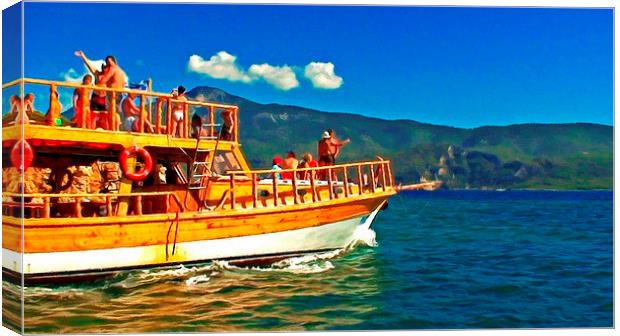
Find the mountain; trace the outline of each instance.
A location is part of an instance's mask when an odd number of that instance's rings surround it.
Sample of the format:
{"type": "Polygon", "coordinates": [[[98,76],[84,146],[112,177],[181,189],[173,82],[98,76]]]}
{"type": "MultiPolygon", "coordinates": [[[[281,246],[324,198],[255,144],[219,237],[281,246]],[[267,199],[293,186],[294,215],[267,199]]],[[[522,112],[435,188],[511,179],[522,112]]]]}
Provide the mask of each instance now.
{"type": "Polygon", "coordinates": [[[240,140],[244,147],[245,153],[253,167],[269,167],[272,156],[293,150],[300,154],[304,152],[316,153],[316,143],[325,129],[334,128],[341,139],[352,138],[352,143],[343,149],[340,161],[375,159],[376,154],[392,160],[397,181],[408,183],[414,183],[421,179],[443,179],[446,186],[457,188],[473,187],[482,188],[612,189],[613,171],[613,127],[604,125],[583,123],[567,124],[525,124],[505,126],[489,126],[467,129],[428,124],[409,120],[387,120],[362,116],[357,114],[325,112],[301,107],[277,104],[262,104],[209,87],[197,87],[188,92],[189,98],[237,105],[240,109],[240,140]]]}

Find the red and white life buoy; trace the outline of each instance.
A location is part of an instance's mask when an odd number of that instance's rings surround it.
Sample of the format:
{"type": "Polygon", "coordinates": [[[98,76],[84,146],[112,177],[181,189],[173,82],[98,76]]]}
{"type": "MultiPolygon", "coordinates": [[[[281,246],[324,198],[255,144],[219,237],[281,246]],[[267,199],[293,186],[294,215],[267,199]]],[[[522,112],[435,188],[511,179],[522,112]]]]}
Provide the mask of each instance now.
{"type": "Polygon", "coordinates": [[[141,147],[133,146],[128,148],[121,152],[119,159],[121,168],[124,175],[129,179],[133,181],[140,181],[145,179],[151,172],[153,168],[153,160],[151,156],[147,150],[141,147]],[[140,170],[132,173],[128,172],[127,158],[133,155],[137,155],[142,158],[144,163],[144,167],[140,170]]]}
{"type": "Polygon", "coordinates": [[[23,166],[24,171],[28,169],[31,165],[33,161],[34,157],[34,152],[32,148],[28,142],[24,140],[23,143],[23,162],[22,159],[21,146],[22,140],[18,140],[13,147],[10,153],[10,159],[13,166],[19,169],[23,166]]]}

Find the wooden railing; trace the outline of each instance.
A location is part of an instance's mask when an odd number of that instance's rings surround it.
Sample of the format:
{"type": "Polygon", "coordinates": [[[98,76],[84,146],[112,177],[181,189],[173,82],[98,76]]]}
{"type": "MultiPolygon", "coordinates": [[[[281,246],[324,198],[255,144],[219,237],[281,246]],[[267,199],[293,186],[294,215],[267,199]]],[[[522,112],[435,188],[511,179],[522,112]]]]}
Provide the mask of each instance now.
{"type": "Polygon", "coordinates": [[[283,186],[291,186],[292,192],[292,204],[306,203],[305,197],[298,194],[299,187],[308,187],[311,197],[309,202],[313,203],[342,198],[347,198],[383,192],[394,188],[394,181],[390,161],[380,160],[381,161],[361,162],[318,167],[275,170],[269,169],[246,171],[230,171],[226,173],[230,181],[228,201],[229,208],[234,210],[237,206],[237,198],[238,188],[235,176],[242,176],[249,177],[252,185],[251,192],[251,208],[259,208],[259,183],[261,175],[271,177],[271,193],[268,197],[272,200],[274,206],[287,205],[285,199],[281,199],[280,194],[283,186]],[[323,199],[320,192],[321,189],[328,189],[328,198],[323,199]],[[290,174],[290,179],[276,178],[286,173],[290,174]],[[352,187],[356,187],[355,193],[352,187]],[[354,174],[349,174],[352,170],[354,174]],[[352,179],[353,175],[357,178],[352,179]]]}
{"type": "Polygon", "coordinates": [[[128,200],[133,213],[131,214],[137,216],[154,213],[171,213],[172,200],[176,205],[176,210],[182,212],[184,208],[177,194],[173,192],[137,192],[125,194],[114,193],[98,194],[51,194],[39,193],[33,194],[3,193],[2,214],[6,216],[21,217],[21,206],[24,206],[24,217],[35,218],[68,217],[85,217],[84,212],[93,213],[89,216],[97,216],[106,217],[118,215],[118,205],[123,199],[128,200]],[[155,197],[156,211],[151,206],[148,211],[144,211],[144,206],[155,197]],[[57,216],[51,212],[54,207],[64,215],[57,216]],[[161,197],[165,197],[165,201],[162,206],[161,197]],[[89,211],[85,211],[87,206],[89,211]]]}
{"type": "MultiPolygon", "coordinates": [[[[84,89],[81,96],[83,116],[79,125],[74,124],[73,127],[84,128],[93,128],[86,122],[91,119],[90,102],[90,91],[94,90],[106,92],[108,104],[107,119],[107,130],[118,131],[122,123],[118,103],[109,102],[118,102],[118,94],[135,94],[139,101],[140,108],[138,133],[151,133],[146,126],[146,120],[153,125],[152,134],[165,134],[177,136],[176,131],[171,128],[173,121],[173,113],[178,104],[182,105],[183,117],[180,134],[180,138],[189,138],[191,134],[191,108],[207,108],[207,118],[202,123],[211,125],[206,130],[209,136],[217,136],[218,129],[214,125],[217,118],[216,114],[218,109],[225,113],[231,113],[233,118],[233,124],[232,141],[238,142],[238,106],[189,100],[180,100],[174,99],[173,95],[142,90],[126,89],[117,89],[92,85],[85,85],[71,82],[53,81],[28,78],[15,80],[2,85],[3,89],[23,84],[42,85],[49,87],[50,106],[56,98],[56,93],[58,88],[84,89]],[[146,104],[147,98],[155,98],[155,107],[154,111],[146,104]]],[[[57,126],[52,122],[46,124],[52,127],[57,126]]],[[[22,117],[17,121],[23,121],[22,117]]]]}

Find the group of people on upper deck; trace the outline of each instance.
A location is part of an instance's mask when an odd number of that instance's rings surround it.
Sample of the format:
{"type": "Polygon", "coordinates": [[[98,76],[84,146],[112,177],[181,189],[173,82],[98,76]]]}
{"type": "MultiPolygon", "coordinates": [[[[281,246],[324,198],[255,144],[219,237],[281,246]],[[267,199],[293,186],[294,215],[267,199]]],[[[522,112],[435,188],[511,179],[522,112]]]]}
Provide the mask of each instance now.
{"type": "MultiPolygon", "coordinates": [[[[123,93],[118,91],[114,96],[110,90],[100,89],[105,88],[120,90],[127,87],[127,77],[114,56],[109,55],[98,69],[96,63],[88,58],[83,51],[75,51],[74,55],[81,59],[90,73],[86,74],[82,77],[81,84],[89,87],[79,87],[74,90],[72,98],[72,105],[75,113],[71,123],[74,127],[82,127],[90,129],[121,130],[151,133],[155,133],[155,125],[151,122],[149,112],[143,121],[141,107],[136,103],[137,93],[133,92],[123,93]]],[[[186,117],[187,100],[185,87],[180,85],[169,94],[172,101],[169,107],[169,124],[163,125],[158,125],[159,130],[174,136],[185,136],[184,122],[186,117]]],[[[27,114],[34,115],[34,94],[28,93],[22,101],[16,94],[10,98],[12,122],[31,123],[27,114]]],[[[57,88],[51,85],[50,107],[46,115],[46,123],[53,126],[63,126],[62,109],[57,88]]],[[[229,109],[221,109],[222,126],[218,135],[220,139],[227,141],[234,140],[235,117],[233,112],[229,109]]],[[[211,128],[209,132],[203,128],[203,119],[196,112],[191,119],[189,135],[195,137],[214,136],[215,131],[211,128]]],[[[167,97],[162,96],[156,99],[156,110],[160,111],[167,97]]]]}
{"type": "MultiPolygon", "coordinates": [[[[342,141],[337,138],[334,129],[328,129],[323,132],[321,140],[319,140],[317,145],[318,161],[313,158],[312,154],[306,152],[301,161],[298,160],[294,151],[289,151],[285,160],[279,156],[275,156],[272,161],[272,170],[276,171],[273,176],[277,179],[292,179],[294,173],[287,171],[279,173],[277,171],[292,169],[322,167],[335,165],[336,159],[339,155],[342,147],[352,141],[349,139],[342,141]]],[[[322,179],[326,179],[326,172],[321,170],[303,170],[297,172],[296,177],[303,180],[309,179],[311,174],[315,178],[322,179]]]]}

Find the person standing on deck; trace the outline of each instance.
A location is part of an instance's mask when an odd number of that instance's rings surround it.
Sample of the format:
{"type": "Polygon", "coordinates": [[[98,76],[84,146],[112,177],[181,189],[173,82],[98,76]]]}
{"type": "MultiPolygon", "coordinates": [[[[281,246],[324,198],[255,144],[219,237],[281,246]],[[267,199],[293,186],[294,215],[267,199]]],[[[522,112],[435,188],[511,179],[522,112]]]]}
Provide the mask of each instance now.
{"type": "MultiPolygon", "coordinates": [[[[351,142],[350,138],[344,141],[340,141],[335,137],[335,133],[332,129],[328,129],[323,133],[322,138],[318,143],[318,148],[319,166],[331,166],[336,164],[336,158],[340,151],[340,147],[341,147],[351,142]]],[[[320,178],[327,180],[326,171],[322,170],[324,171],[320,171],[320,178]]],[[[334,171],[332,171],[332,176],[335,180],[336,175],[334,171]]]]}
{"type": "MultiPolygon", "coordinates": [[[[170,130],[172,136],[177,136],[181,137],[183,134],[183,126],[184,114],[185,103],[179,102],[181,103],[174,103],[172,110],[172,126],[170,130]]],[[[182,101],[187,101],[185,94],[186,89],[181,84],[177,89],[172,91],[172,99],[182,101]]]]}
{"type": "Polygon", "coordinates": [[[126,75],[124,71],[119,67],[114,56],[107,56],[105,60],[105,69],[101,78],[100,79],[103,84],[110,88],[119,89],[123,89],[126,84],[126,75]]]}
{"type": "Polygon", "coordinates": [[[335,165],[335,159],[339,156],[342,145],[343,146],[351,142],[350,138],[345,140],[346,141],[341,141],[337,139],[335,132],[333,129],[328,129],[325,131],[329,134],[330,138],[329,142],[331,147],[331,151],[333,151],[334,162],[333,162],[335,165]]]}
{"type": "MultiPolygon", "coordinates": [[[[105,68],[101,76],[100,81],[105,84],[108,88],[117,89],[121,90],[125,88],[127,80],[126,74],[118,65],[115,57],[110,55],[105,58],[105,68]]],[[[112,106],[112,104],[120,104],[121,100],[122,100],[121,93],[116,92],[116,101],[112,101],[112,92],[108,92],[108,98],[109,106],[112,106]]]]}
{"type": "MultiPolygon", "coordinates": [[[[91,128],[93,126],[88,111],[85,111],[83,101],[84,97],[88,97],[88,93],[84,91],[89,89],[83,88],[75,88],[72,99],[73,103],[74,114],[74,118],[73,122],[75,127],[81,127],[82,119],[86,117],[89,120],[86,120],[86,127],[91,128]]],[[[93,80],[93,76],[89,74],[83,76],[82,85],[91,85],[93,80]]],[[[91,100],[90,105],[92,110],[93,105],[91,100]]],[[[93,92],[93,98],[95,95],[93,92]]]]}
{"type": "MultiPolygon", "coordinates": [[[[92,114],[91,121],[94,125],[89,124],[86,126],[93,129],[96,125],[98,120],[102,119],[100,123],[103,129],[111,129],[111,128],[107,121],[107,115],[106,92],[102,90],[93,90],[90,100],[90,111],[92,114]]],[[[96,86],[106,86],[105,82],[102,81],[103,75],[106,71],[106,63],[102,64],[100,70],[96,69],[93,61],[87,58],[83,51],[76,51],[74,54],[82,59],[83,62],[94,78],[94,82],[96,86]]]]}
{"type": "Polygon", "coordinates": [[[51,94],[53,95],[50,100],[50,105],[48,111],[46,115],[46,123],[50,126],[60,126],[62,123],[61,114],[62,110],[62,106],[59,100],[59,95],[57,90],[54,90],[51,94]]]}

